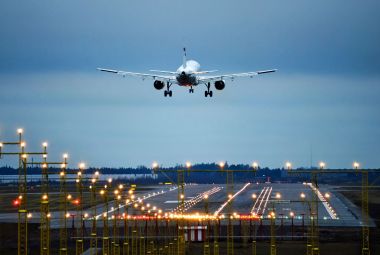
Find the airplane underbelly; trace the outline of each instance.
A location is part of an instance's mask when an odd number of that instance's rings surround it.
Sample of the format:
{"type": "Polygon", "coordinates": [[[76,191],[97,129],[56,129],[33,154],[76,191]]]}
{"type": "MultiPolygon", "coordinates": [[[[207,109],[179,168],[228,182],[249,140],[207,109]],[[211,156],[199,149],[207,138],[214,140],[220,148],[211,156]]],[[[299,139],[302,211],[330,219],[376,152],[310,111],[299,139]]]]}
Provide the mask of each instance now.
{"type": "Polygon", "coordinates": [[[180,86],[192,86],[197,84],[197,81],[195,76],[191,75],[180,75],[176,77],[177,81],[180,86]]]}

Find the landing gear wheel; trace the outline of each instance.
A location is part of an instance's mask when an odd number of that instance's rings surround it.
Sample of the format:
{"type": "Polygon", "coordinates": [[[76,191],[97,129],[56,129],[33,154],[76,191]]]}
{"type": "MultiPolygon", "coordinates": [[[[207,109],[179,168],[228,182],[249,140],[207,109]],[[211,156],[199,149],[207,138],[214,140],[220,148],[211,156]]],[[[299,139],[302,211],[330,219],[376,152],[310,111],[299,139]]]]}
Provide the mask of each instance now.
{"type": "Polygon", "coordinates": [[[172,97],[172,91],[171,90],[169,91],[168,92],[169,97],[172,97]]]}
{"type": "Polygon", "coordinates": [[[213,95],[213,91],[210,91],[209,94],[210,97],[214,96],[213,95]]]}
{"type": "Polygon", "coordinates": [[[194,93],[194,89],[190,88],[189,91],[189,93],[194,93]]]}
{"type": "Polygon", "coordinates": [[[208,95],[208,91],[205,91],[205,97],[209,96],[208,95]]]}
{"type": "Polygon", "coordinates": [[[164,96],[167,97],[168,93],[169,92],[165,90],[164,92],[164,96]]]}

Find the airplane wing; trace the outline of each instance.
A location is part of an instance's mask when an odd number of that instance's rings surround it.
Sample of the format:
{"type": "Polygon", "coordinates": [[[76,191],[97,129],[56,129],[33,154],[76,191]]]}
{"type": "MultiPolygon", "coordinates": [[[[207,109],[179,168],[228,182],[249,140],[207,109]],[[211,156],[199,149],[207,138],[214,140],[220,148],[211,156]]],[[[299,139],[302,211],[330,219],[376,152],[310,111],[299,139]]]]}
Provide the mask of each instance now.
{"type": "Polygon", "coordinates": [[[236,78],[244,77],[248,77],[252,78],[253,76],[270,73],[277,71],[277,69],[271,69],[267,70],[264,70],[252,72],[239,73],[222,75],[214,76],[200,76],[198,80],[199,83],[205,83],[220,80],[224,80],[228,79],[233,80],[236,78]]]}
{"type": "Polygon", "coordinates": [[[164,81],[172,82],[176,81],[175,76],[162,75],[151,74],[132,72],[126,71],[116,70],[101,68],[97,68],[97,70],[110,73],[118,74],[123,76],[123,77],[127,76],[131,76],[138,77],[143,79],[150,78],[150,79],[164,81]]]}

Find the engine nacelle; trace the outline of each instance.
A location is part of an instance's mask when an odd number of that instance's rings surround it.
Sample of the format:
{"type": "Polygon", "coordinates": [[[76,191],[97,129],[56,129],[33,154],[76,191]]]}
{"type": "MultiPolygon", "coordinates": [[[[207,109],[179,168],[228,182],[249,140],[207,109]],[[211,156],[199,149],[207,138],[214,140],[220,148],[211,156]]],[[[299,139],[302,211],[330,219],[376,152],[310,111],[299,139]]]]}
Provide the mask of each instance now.
{"type": "Polygon", "coordinates": [[[154,80],[154,85],[155,89],[159,90],[163,89],[165,85],[164,86],[164,82],[156,80],[155,82],[154,80]]]}
{"type": "Polygon", "coordinates": [[[225,82],[222,80],[218,81],[216,81],[214,85],[216,86],[214,87],[218,90],[223,90],[225,87],[225,82]]]}

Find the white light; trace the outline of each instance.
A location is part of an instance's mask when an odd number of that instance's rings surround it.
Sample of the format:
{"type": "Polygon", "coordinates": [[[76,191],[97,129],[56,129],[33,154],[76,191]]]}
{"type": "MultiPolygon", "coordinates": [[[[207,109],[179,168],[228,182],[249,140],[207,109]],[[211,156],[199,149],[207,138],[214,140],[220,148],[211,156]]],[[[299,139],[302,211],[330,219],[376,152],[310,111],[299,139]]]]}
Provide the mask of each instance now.
{"type": "Polygon", "coordinates": [[[95,174],[95,176],[99,176],[100,173],[98,172],[100,171],[96,171],[95,174]]]}
{"type": "Polygon", "coordinates": [[[191,168],[191,162],[187,161],[186,164],[186,168],[191,168]]]}
{"type": "Polygon", "coordinates": [[[355,161],[354,163],[353,161],[353,167],[354,169],[358,169],[360,167],[360,163],[359,163],[355,161]]]}
{"type": "Polygon", "coordinates": [[[152,168],[154,169],[158,168],[159,165],[158,164],[155,160],[152,164],[152,168]]]}
{"type": "Polygon", "coordinates": [[[220,163],[218,164],[220,168],[224,168],[225,166],[225,162],[224,161],[220,161],[222,162],[218,162],[220,163]]]}
{"type": "Polygon", "coordinates": [[[79,169],[84,169],[85,167],[85,162],[84,164],[83,162],[79,164],[79,169]]]}
{"type": "Polygon", "coordinates": [[[23,132],[23,130],[24,129],[21,128],[17,129],[17,133],[20,134],[24,133],[23,132]]]}
{"type": "Polygon", "coordinates": [[[255,170],[258,169],[259,165],[257,162],[253,162],[252,166],[255,170]]]}
{"type": "Polygon", "coordinates": [[[64,155],[63,153],[63,158],[66,159],[68,158],[68,154],[66,152],[64,155]]]}
{"type": "Polygon", "coordinates": [[[47,146],[48,148],[48,143],[47,142],[43,142],[42,145],[42,146],[46,148],[47,146]]]}
{"type": "Polygon", "coordinates": [[[326,165],[325,162],[320,162],[319,165],[320,169],[324,169],[326,165]]]}
{"type": "Polygon", "coordinates": [[[20,146],[21,144],[21,147],[25,147],[26,146],[26,142],[21,142],[20,146]]]}
{"type": "Polygon", "coordinates": [[[252,198],[255,199],[257,198],[257,196],[254,192],[254,194],[252,194],[252,198]]]}
{"type": "Polygon", "coordinates": [[[0,148],[3,147],[3,143],[0,143],[0,148]]]}
{"type": "Polygon", "coordinates": [[[285,163],[286,169],[290,170],[292,167],[292,165],[289,161],[285,163]]]}

